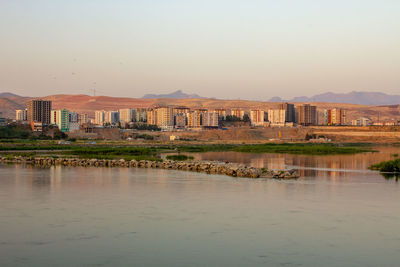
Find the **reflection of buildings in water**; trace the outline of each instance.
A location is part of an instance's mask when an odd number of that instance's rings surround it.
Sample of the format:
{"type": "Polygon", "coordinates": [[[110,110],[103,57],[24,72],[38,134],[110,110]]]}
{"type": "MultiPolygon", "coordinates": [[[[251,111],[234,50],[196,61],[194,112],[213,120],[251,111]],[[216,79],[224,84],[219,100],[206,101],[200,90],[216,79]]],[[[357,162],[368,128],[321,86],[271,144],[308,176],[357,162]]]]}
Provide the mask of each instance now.
{"type": "Polygon", "coordinates": [[[273,169],[284,169],[289,168],[292,166],[297,166],[316,169],[298,169],[300,176],[317,177],[342,177],[351,176],[351,173],[342,171],[343,169],[350,170],[367,170],[370,165],[386,160],[391,159],[391,154],[395,153],[399,153],[400,148],[392,147],[377,147],[375,148],[381,152],[377,153],[365,153],[349,155],[327,155],[319,156],[303,155],[283,154],[265,153],[261,154],[233,152],[215,152],[197,153],[195,159],[212,160],[216,160],[233,162],[245,164],[255,167],[273,169]]]}
{"type": "Polygon", "coordinates": [[[267,168],[269,169],[273,169],[282,170],[286,168],[285,159],[285,157],[280,154],[277,154],[276,157],[271,157],[271,155],[268,155],[267,164],[267,168]]]}

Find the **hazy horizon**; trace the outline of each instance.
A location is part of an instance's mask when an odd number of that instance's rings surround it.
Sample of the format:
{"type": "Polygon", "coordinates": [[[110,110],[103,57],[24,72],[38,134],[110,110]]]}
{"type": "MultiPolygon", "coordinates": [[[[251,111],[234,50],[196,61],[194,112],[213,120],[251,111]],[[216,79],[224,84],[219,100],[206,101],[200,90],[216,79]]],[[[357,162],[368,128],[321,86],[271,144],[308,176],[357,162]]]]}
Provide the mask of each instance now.
{"type": "Polygon", "coordinates": [[[0,26],[2,59],[0,63],[0,92],[9,92],[29,96],[42,96],[54,94],[92,94],[95,88],[97,95],[141,97],[147,93],[162,94],[180,90],[202,96],[229,99],[267,100],[275,96],[287,99],[298,96],[311,96],[326,92],[347,93],[353,91],[382,92],[393,95],[400,91],[400,81],[398,75],[400,64],[399,46],[400,42],[400,1],[344,0],[324,2],[307,0],[293,1],[286,0],[278,1],[184,1],[174,0],[166,2],[158,1],[93,1],[7,0],[0,3],[0,26]]]}

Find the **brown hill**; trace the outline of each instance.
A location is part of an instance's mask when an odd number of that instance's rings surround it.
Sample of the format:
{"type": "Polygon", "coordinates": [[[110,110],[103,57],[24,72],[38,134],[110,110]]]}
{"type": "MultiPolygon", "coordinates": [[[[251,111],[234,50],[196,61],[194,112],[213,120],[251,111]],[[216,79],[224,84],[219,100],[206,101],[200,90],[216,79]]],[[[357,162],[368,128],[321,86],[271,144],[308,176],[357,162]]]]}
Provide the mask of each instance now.
{"type": "MultiPolygon", "coordinates": [[[[224,108],[228,109],[235,108],[241,108],[245,110],[256,109],[262,109],[266,110],[270,108],[277,108],[277,102],[248,101],[246,100],[226,100],[206,98],[196,99],[182,99],[160,98],[154,99],[132,98],[101,96],[75,95],[52,95],[43,98],[53,101],[53,109],[65,108],[82,113],[86,113],[93,117],[95,110],[117,110],[121,108],[145,108],[160,105],[165,105],[186,106],[192,108],[207,108],[211,109],[218,108],[224,108]]],[[[379,120],[383,121],[394,120],[400,120],[400,105],[374,106],[351,104],[318,102],[312,104],[316,105],[320,113],[320,118],[322,121],[322,110],[332,108],[342,108],[347,110],[348,121],[354,119],[361,117],[367,117],[375,121],[379,120]]],[[[12,97],[8,98],[0,98],[0,109],[6,117],[15,118],[15,109],[22,109],[29,98],[25,97],[12,97]]],[[[298,106],[304,103],[299,102],[294,104],[298,106]]]]}

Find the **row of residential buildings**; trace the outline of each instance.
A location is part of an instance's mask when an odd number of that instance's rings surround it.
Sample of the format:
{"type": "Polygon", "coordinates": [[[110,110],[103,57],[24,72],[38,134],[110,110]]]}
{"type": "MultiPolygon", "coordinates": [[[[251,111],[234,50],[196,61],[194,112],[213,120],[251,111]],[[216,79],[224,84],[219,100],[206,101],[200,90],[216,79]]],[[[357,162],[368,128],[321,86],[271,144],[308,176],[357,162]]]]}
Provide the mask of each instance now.
{"type": "MultiPolygon", "coordinates": [[[[80,114],[66,109],[52,110],[52,102],[47,100],[29,100],[26,110],[16,110],[16,121],[28,121],[31,125],[32,129],[39,131],[43,125],[56,125],[62,132],[67,132],[79,130],[81,126],[90,123],[99,127],[106,126],[116,126],[124,128],[128,127],[133,123],[144,123],[157,126],[164,130],[195,128],[218,128],[221,121],[228,120],[228,118],[234,118],[238,120],[249,120],[252,126],[289,126],[300,125],[304,126],[323,125],[347,125],[346,114],[346,110],[340,109],[331,109],[323,111],[323,122],[319,123],[317,107],[313,105],[306,104],[295,107],[292,103],[279,103],[275,109],[261,110],[263,109],[254,109],[247,111],[243,109],[191,109],[187,107],[172,107],[168,106],[148,108],[126,108],[113,111],[99,110],[95,111],[94,118],[89,118],[88,114],[80,114]]],[[[357,120],[351,121],[351,125],[365,126],[373,123],[367,118],[361,118],[357,120]]]]}

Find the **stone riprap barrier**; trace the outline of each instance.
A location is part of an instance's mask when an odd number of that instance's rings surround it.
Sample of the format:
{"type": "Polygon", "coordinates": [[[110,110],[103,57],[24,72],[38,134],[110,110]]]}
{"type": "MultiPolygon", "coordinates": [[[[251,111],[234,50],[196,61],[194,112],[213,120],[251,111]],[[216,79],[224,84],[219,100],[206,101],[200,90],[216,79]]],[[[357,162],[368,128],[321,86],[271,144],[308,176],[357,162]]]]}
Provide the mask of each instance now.
{"type": "Polygon", "coordinates": [[[5,163],[22,163],[36,165],[34,166],[49,167],[54,165],[69,166],[94,167],[111,167],[152,168],[167,169],[189,171],[211,174],[217,174],[226,175],[234,177],[261,178],[294,179],[299,177],[295,170],[269,170],[246,166],[241,164],[216,161],[176,161],[166,160],[162,161],[134,160],[127,160],[121,159],[117,160],[103,159],[64,158],[42,157],[30,157],[17,156],[13,157],[1,157],[0,162],[5,163]]]}

